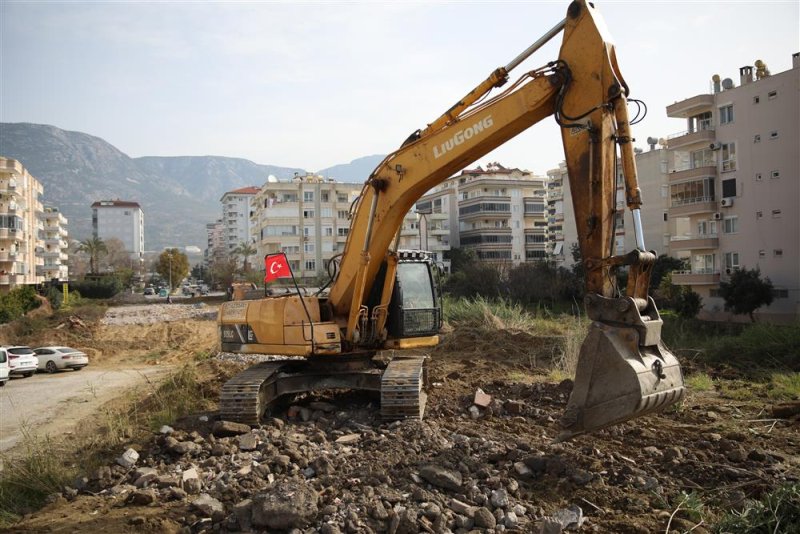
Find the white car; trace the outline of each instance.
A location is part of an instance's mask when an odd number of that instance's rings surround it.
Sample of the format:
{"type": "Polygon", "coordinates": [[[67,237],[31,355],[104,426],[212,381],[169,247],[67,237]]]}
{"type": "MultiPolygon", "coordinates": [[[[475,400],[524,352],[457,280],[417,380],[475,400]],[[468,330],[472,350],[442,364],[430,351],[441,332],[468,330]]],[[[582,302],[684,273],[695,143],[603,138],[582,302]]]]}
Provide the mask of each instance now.
{"type": "Polygon", "coordinates": [[[8,356],[5,350],[0,349],[0,387],[4,386],[9,380],[9,370],[8,356]]]}
{"type": "Polygon", "coordinates": [[[30,377],[35,373],[38,367],[38,359],[33,350],[26,346],[7,346],[0,348],[7,354],[9,366],[9,373],[11,376],[18,375],[25,377],[30,377]]]}
{"type": "Polygon", "coordinates": [[[89,361],[88,357],[85,353],[73,348],[61,346],[49,346],[34,349],[34,351],[38,357],[38,369],[53,373],[61,369],[73,369],[77,371],[88,365],[89,361]]]}

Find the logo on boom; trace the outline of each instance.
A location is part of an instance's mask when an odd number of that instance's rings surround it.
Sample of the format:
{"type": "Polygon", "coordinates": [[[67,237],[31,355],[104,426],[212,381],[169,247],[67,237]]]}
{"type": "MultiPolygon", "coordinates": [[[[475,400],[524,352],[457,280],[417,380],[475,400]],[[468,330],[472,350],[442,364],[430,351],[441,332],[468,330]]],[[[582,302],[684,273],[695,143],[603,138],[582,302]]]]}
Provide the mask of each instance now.
{"type": "Polygon", "coordinates": [[[460,145],[466,140],[468,140],[484,131],[484,130],[492,127],[494,123],[491,114],[471,126],[458,131],[449,139],[439,145],[433,147],[433,155],[436,160],[451,150],[456,146],[460,145]]]}

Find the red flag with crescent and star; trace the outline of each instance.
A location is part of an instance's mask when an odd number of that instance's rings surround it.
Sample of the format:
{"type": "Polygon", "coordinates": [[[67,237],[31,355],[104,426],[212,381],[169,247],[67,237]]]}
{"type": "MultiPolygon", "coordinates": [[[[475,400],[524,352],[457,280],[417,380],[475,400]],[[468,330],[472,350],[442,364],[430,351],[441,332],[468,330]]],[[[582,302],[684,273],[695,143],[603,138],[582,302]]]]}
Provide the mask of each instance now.
{"type": "Polygon", "coordinates": [[[264,280],[265,283],[269,282],[275,279],[282,278],[293,277],[288,262],[284,253],[265,256],[265,264],[266,274],[264,280]]]}

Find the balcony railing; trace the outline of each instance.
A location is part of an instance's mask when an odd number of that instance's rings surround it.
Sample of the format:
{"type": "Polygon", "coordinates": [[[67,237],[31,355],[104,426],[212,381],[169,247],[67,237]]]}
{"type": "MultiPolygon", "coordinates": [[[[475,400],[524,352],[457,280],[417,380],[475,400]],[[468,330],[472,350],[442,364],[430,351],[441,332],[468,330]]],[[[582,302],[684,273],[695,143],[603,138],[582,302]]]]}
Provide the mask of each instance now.
{"type": "Polygon", "coordinates": [[[707,202],[711,202],[715,201],[715,196],[701,196],[703,197],[682,198],[684,199],[679,198],[671,199],[671,203],[670,207],[675,207],[687,205],[691,204],[695,204],[707,202]]]}

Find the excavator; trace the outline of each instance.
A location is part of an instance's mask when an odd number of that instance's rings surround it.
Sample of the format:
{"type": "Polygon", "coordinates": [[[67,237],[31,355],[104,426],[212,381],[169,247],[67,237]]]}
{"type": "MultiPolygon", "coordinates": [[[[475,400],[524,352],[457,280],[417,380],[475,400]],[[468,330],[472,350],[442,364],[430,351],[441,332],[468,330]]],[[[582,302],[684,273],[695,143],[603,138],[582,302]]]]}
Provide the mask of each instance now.
{"type": "Polygon", "coordinates": [[[381,416],[386,419],[422,418],[427,397],[427,359],[419,353],[438,344],[443,310],[431,259],[424,251],[398,251],[399,232],[404,218],[416,201],[433,187],[550,115],[561,129],[581,256],[586,270],[585,308],[592,325],[581,347],[573,387],[561,424],[560,441],[662,409],[682,399],[685,387],[679,362],[661,342],[662,319],[647,289],[656,254],[645,249],[640,210],[641,205],[628,108],[629,89],[618,67],[615,49],[602,18],[591,1],[575,0],[568,6],[566,17],[508,64],[498,68],[433,122],[412,134],[372,172],[352,206],[350,231],[329,291],[312,295],[291,294],[252,300],[236,300],[222,304],[218,318],[222,352],[283,355],[292,358],[258,363],[223,384],[220,401],[221,418],[257,425],[272,401],[283,395],[326,389],[357,389],[379,392],[381,416]],[[622,171],[627,206],[632,212],[637,248],[624,256],[613,254],[618,164],[622,171]],[[496,94],[489,94],[509,83],[511,71],[560,32],[564,32],[558,59],[525,73],[496,94]],[[615,271],[626,266],[629,278],[623,295],[615,282],[615,271]],[[388,362],[375,356],[381,351],[395,355],[388,362]]]}

